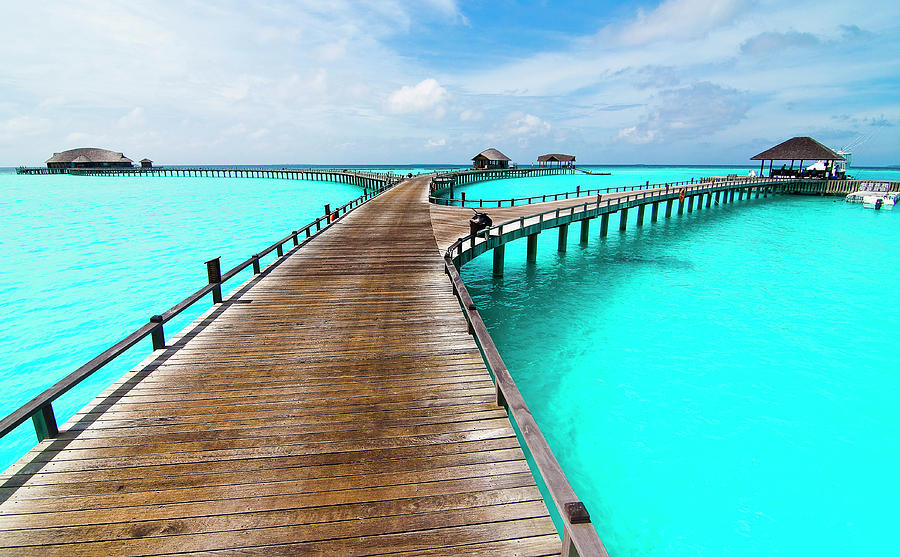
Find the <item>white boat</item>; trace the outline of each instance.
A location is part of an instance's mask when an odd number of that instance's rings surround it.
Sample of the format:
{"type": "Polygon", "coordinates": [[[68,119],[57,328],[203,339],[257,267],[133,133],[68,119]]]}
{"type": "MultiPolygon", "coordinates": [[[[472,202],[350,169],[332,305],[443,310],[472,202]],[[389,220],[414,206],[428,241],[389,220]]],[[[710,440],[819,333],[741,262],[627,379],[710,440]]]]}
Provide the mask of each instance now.
{"type": "Polygon", "coordinates": [[[864,207],[878,210],[883,209],[892,210],[897,203],[900,202],[900,192],[872,191],[868,190],[860,190],[847,195],[844,201],[856,203],[862,203],[864,207]]]}

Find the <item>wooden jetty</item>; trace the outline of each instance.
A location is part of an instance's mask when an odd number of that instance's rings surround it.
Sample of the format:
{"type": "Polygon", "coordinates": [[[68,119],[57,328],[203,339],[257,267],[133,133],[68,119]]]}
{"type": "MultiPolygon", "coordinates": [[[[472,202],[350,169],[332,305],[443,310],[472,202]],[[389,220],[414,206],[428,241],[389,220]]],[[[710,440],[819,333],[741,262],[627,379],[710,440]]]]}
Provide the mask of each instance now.
{"type": "Polygon", "coordinates": [[[367,172],[344,169],[311,169],[256,167],[143,167],[121,168],[66,168],[20,167],[16,169],[18,174],[35,175],[46,175],[63,174],[79,176],[120,177],[199,177],[236,178],[262,178],[296,180],[325,181],[349,184],[367,188],[374,188],[384,184],[398,182],[400,177],[392,173],[367,172]]]}
{"type": "Polygon", "coordinates": [[[293,233],[223,275],[216,260],[207,263],[210,283],[0,422],[2,434],[31,418],[42,442],[0,477],[0,555],[298,554],[493,555],[607,555],[584,507],[576,497],[510,376],[456,268],[479,254],[493,249],[494,273],[502,276],[505,242],[527,237],[527,259],[535,260],[539,232],[558,228],[560,251],[565,249],[569,224],[580,221],[582,242],[587,240],[591,220],[600,219],[600,236],[607,234],[611,215],[619,214],[619,229],[626,229],[629,209],[637,212],[637,227],[662,217],[782,193],[824,194],[835,186],[825,182],[741,178],[634,188],[504,204],[488,209],[496,224],[472,236],[467,226],[472,209],[429,203],[430,176],[370,192],[293,233]],[[61,393],[148,335],[155,352],[59,428],[51,404],[61,393]],[[215,305],[189,327],[166,342],[162,324],[210,293],[215,305]],[[221,284],[252,264],[255,276],[223,301],[221,284]],[[276,252],[276,262],[262,270],[259,257],[276,252]],[[550,499],[543,499],[534,478],[544,482],[550,499]],[[547,505],[559,515],[559,534],[547,505]]]}
{"type": "Polygon", "coordinates": [[[453,187],[460,186],[486,181],[502,179],[546,176],[564,174],[573,174],[575,170],[571,167],[515,167],[517,168],[491,169],[469,169],[438,174],[432,180],[430,187],[431,193],[437,193],[449,189],[452,197],[453,187]]]}
{"type": "MultiPolygon", "coordinates": [[[[329,214],[327,228],[298,244],[298,232],[282,240],[295,246],[166,344],[160,320],[149,328],[159,349],[56,431],[36,405],[26,410],[47,438],[2,476],[0,515],[0,555],[143,555],[185,553],[464,555],[605,555],[605,551],[507,373],[469,298],[461,310],[456,296],[468,297],[459,278],[439,252],[428,208],[428,177],[403,183],[335,219],[329,214]],[[558,536],[505,409],[512,413],[563,516],[565,544],[558,536]],[[479,340],[498,382],[494,384],[475,341],[479,340]]],[[[214,292],[221,279],[216,268],[202,294],[214,292]]]]}
{"type": "Polygon", "coordinates": [[[462,218],[472,216],[472,208],[449,206],[433,203],[431,209],[436,239],[440,248],[445,251],[447,260],[457,267],[488,251],[493,250],[493,272],[495,276],[503,276],[505,244],[516,239],[527,238],[527,260],[536,261],[537,235],[546,229],[557,229],[559,236],[558,251],[566,251],[569,225],[580,223],[580,242],[588,242],[591,221],[600,218],[600,237],[608,235],[610,218],[618,213],[618,230],[626,230],[630,209],[637,211],[636,226],[643,226],[649,206],[649,222],[656,222],[660,217],[669,218],[676,210],[679,215],[715,205],[778,194],[797,193],[824,194],[829,185],[820,180],[810,183],[795,180],[760,178],[727,178],[712,181],[645,185],[625,188],[610,188],[606,191],[585,195],[553,194],[554,201],[530,203],[532,198],[522,198],[528,203],[516,205],[516,200],[479,200],[479,210],[488,214],[493,220],[493,225],[473,235],[462,218]]]}

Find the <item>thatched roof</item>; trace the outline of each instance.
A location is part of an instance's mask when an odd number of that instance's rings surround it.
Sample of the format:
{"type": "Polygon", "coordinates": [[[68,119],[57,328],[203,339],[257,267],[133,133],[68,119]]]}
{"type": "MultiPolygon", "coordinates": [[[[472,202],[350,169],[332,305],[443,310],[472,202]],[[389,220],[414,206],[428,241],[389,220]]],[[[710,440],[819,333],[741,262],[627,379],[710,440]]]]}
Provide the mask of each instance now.
{"type": "Polygon", "coordinates": [[[152,163],[153,161],[147,158],[145,158],[138,162],[143,163],[152,163]]]}
{"type": "Polygon", "coordinates": [[[836,153],[832,150],[813,139],[809,137],[794,137],[751,158],[751,160],[845,160],[844,157],[836,153]]]}
{"type": "Polygon", "coordinates": [[[83,163],[132,163],[133,161],[125,156],[120,152],[115,152],[104,149],[94,148],[77,148],[54,154],[46,163],[70,163],[74,162],[83,163]]]}
{"type": "Polygon", "coordinates": [[[474,160],[482,157],[492,161],[508,161],[512,160],[498,150],[494,148],[490,148],[483,151],[471,159],[474,160]]]}
{"type": "Polygon", "coordinates": [[[566,162],[575,161],[576,157],[573,155],[553,153],[549,154],[542,155],[537,158],[538,162],[548,162],[553,161],[566,162]]]}

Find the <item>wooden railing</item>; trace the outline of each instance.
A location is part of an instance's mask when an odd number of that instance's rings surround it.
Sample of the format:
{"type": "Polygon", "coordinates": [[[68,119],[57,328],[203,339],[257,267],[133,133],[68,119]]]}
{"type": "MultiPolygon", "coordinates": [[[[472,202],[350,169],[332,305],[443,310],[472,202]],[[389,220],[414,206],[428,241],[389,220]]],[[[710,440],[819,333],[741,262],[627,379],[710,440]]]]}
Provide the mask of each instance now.
{"type": "Polygon", "coordinates": [[[460,238],[448,247],[447,253],[457,265],[461,265],[488,250],[525,235],[572,222],[615,212],[632,207],[660,201],[675,201],[683,190],[686,197],[726,190],[743,188],[756,189],[763,192],[776,191],[788,192],[795,185],[796,179],[744,178],[682,185],[665,189],[640,190],[635,193],[610,199],[604,199],[601,194],[596,194],[596,198],[567,208],[558,208],[496,224],[469,235],[460,238]]]}
{"type": "Polygon", "coordinates": [[[506,408],[514,421],[536,466],[539,475],[551,496],[552,501],[562,521],[562,556],[604,556],[608,555],[591,521],[585,506],[577,497],[504,363],[458,272],[450,255],[445,254],[445,271],[450,277],[454,292],[460,303],[468,323],[469,332],[476,340],[494,380],[498,403],[506,408]]]}
{"type": "Polygon", "coordinates": [[[886,191],[900,192],[900,181],[874,180],[831,180],[785,177],[768,178],[750,177],[741,177],[737,178],[704,178],[699,181],[695,179],[675,182],[656,183],[652,184],[648,181],[644,184],[637,185],[590,189],[577,188],[573,191],[543,194],[528,197],[497,199],[467,199],[464,192],[460,192],[460,198],[452,198],[430,195],[428,200],[435,205],[490,208],[494,207],[512,207],[518,205],[538,203],[598,194],[665,188],[678,188],[682,186],[719,181],[726,181],[730,183],[754,183],[764,180],[783,182],[791,182],[797,185],[795,189],[797,193],[806,193],[805,189],[809,189],[809,193],[819,193],[827,195],[848,194],[868,187],[881,186],[890,188],[886,191]],[[805,188],[799,186],[810,186],[805,188]]]}
{"type": "Polygon", "coordinates": [[[254,274],[261,273],[260,259],[274,252],[278,258],[271,265],[277,263],[285,254],[285,244],[289,245],[288,254],[298,249],[333,223],[372,198],[392,187],[393,182],[369,191],[332,211],[327,204],[324,215],[284,237],[222,274],[218,258],[206,262],[208,278],[207,284],[162,314],[151,316],[148,322],[19,408],[0,420],[0,437],[5,436],[28,419],[32,418],[38,441],[58,436],[58,426],[52,405],[54,401],[145,338],[150,336],[153,350],[165,348],[164,324],[168,322],[209,294],[212,294],[213,304],[222,303],[222,285],[251,266],[254,274]]]}
{"type": "Polygon", "coordinates": [[[573,191],[537,195],[528,197],[489,200],[481,199],[466,199],[465,193],[461,192],[461,198],[448,198],[437,196],[429,196],[429,201],[439,205],[469,207],[512,207],[518,205],[537,203],[598,194],[661,188],[668,187],[678,187],[685,185],[699,183],[692,179],[687,181],[671,182],[652,184],[648,181],[644,184],[629,186],[624,186],[590,189],[582,189],[578,187],[573,191]]]}

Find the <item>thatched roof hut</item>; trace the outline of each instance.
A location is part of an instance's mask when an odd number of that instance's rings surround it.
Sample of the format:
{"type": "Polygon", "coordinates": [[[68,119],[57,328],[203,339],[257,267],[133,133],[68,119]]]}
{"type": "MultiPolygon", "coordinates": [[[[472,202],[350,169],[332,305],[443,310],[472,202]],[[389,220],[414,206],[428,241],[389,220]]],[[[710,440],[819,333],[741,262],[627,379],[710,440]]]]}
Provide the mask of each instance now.
{"type": "Polygon", "coordinates": [[[573,166],[576,159],[575,155],[552,153],[539,156],[537,159],[541,166],[553,166],[554,163],[560,166],[573,166]]]}
{"type": "Polygon", "coordinates": [[[765,161],[769,161],[769,176],[783,176],[798,177],[804,174],[803,167],[803,161],[825,161],[826,165],[825,175],[833,175],[834,161],[845,161],[844,157],[810,137],[794,137],[754,156],[750,160],[761,160],[760,175],[764,174],[765,161]],[[789,169],[785,163],[782,168],[773,170],[773,161],[792,161],[789,169]],[[800,161],[799,170],[794,170],[794,161],[800,161]]]}
{"type": "Polygon", "coordinates": [[[483,151],[474,157],[473,158],[473,168],[480,169],[503,169],[508,168],[511,159],[495,148],[490,148],[483,151]]]}
{"type": "Polygon", "coordinates": [[[48,168],[78,168],[133,167],[133,161],[125,156],[120,152],[114,152],[109,150],[96,148],[77,148],[58,153],[54,153],[52,157],[46,161],[48,168]]]}
{"type": "Polygon", "coordinates": [[[751,158],[751,160],[760,160],[767,161],[778,160],[783,161],[792,160],[837,160],[844,161],[844,157],[810,137],[794,137],[763,152],[751,158]]]}

